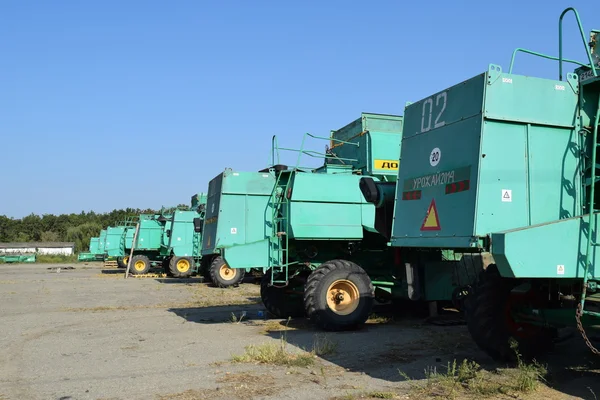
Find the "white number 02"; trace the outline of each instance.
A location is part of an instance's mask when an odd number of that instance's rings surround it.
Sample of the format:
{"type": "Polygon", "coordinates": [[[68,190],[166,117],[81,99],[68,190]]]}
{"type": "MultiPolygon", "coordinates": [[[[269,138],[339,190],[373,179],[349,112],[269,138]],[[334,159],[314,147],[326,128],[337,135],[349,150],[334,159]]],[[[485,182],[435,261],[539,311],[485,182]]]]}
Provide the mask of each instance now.
{"type": "MultiPolygon", "coordinates": [[[[425,133],[431,130],[432,120],[434,110],[433,101],[433,97],[430,97],[423,102],[422,113],[421,129],[421,133],[425,133]],[[427,119],[427,126],[426,124],[427,119]]],[[[445,121],[440,119],[442,115],[446,108],[447,102],[447,92],[443,92],[438,94],[435,98],[435,107],[438,111],[437,116],[433,122],[433,129],[441,127],[445,125],[445,121]]]]}

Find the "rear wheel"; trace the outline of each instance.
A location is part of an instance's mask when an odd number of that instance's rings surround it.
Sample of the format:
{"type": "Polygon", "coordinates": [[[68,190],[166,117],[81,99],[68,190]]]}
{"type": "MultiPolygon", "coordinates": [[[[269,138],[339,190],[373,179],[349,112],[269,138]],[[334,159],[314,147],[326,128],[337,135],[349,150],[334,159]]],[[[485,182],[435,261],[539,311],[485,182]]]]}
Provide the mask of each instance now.
{"type": "Polygon", "coordinates": [[[212,262],[209,268],[210,277],[214,285],[218,287],[226,287],[233,286],[239,284],[243,280],[245,273],[245,269],[238,269],[230,268],[225,261],[221,256],[217,256],[212,262]]]}
{"type": "Polygon", "coordinates": [[[528,293],[514,293],[510,291],[520,283],[517,279],[502,278],[495,264],[490,264],[488,268],[482,271],[479,279],[468,300],[468,306],[465,311],[468,329],[475,343],[492,358],[498,361],[516,362],[517,357],[510,344],[512,338],[517,342],[519,352],[525,359],[530,359],[548,352],[552,347],[556,331],[553,329],[516,321],[513,316],[513,311],[518,307],[544,307],[544,298],[532,288],[528,293]]]}
{"type": "Polygon", "coordinates": [[[117,260],[117,264],[119,268],[125,268],[127,267],[128,259],[129,261],[129,256],[126,256],[122,257],[118,257],[117,260]]]}
{"type": "Polygon", "coordinates": [[[352,262],[344,260],[332,260],[322,264],[319,268],[312,272],[308,278],[304,294],[304,305],[308,318],[322,329],[332,331],[356,329],[365,323],[372,309],[374,298],[374,288],[368,275],[360,266],[352,262]]]}
{"type": "Polygon", "coordinates": [[[170,274],[174,277],[181,278],[185,278],[191,276],[193,272],[194,264],[194,260],[190,257],[181,257],[173,256],[169,263],[169,268],[170,274]]]}
{"type": "Polygon", "coordinates": [[[302,317],[305,313],[302,294],[303,284],[297,279],[292,279],[287,287],[279,287],[271,286],[271,269],[268,269],[261,279],[261,289],[260,293],[263,304],[270,313],[279,318],[296,317],[302,317]]]}
{"type": "Polygon", "coordinates": [[[147,273],[150,269],[150,262],[149,258],[143,255],[137,255],[132,258],[131,262],[130,273],[134,275],[138,275],[147,273]]]}

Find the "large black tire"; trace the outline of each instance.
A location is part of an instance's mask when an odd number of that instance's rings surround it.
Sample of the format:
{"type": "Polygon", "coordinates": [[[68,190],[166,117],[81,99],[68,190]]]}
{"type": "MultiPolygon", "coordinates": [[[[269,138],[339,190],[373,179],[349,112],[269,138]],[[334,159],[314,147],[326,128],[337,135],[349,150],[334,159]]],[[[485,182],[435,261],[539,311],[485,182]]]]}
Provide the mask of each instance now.
{"type": "Polygon", "coordinates": [[[264,306],[270,313],[279,318],[292,318],[305,316],[305,312],[302,295],[292,293],[303,288],[304,284],[299,284],[294,280],[290,282],[288,286],[284,287],[275,287],[270,285],[271,279],[271,269],[269,268],[261,278],[261,298],[264,306]]]}
{"type": "Polygon", "coordinates": [[[145,274],[150,270],[151,264],[149,258],[143,255],[135,255],[131,260],[131,266],[129,272],[134,275],[138,275],[145,274]]]}
{"type": "Polygon", "coordinates": [[[169,267],[170,275],[177,278],[186,278],[192,276],[195,265],[193,257],[183,257],[173,256],[169,263],[169,267]]]}
{"type": "Polygon", "coordinates": [[[518,351],[524,359],[530,360],[541,355],[545,354],[551,350],[556,333],[554,329],[522,323],[518,323],[511,318],[510,311],[512,305],[517,304],[543,308],[544,298],[533,290],[526,294],[519,294],[511,293],[512,289],[520,283],[517,279],[502,278],[495,264],[490,264],[486,269],[481,271],[479,278],[467,300],[467,307],[465,307],[465,315],[469,332],[475,343],[494,360],[504,362],[515,362],[517,358],[515,351],[509,346],[512,338],[518,343],[518,351]]]}
{"type": "Polygon", "coordinates": [[[127,266],[127,261],[129,257],[130,256],[126,256],[122,257],[118,257],[117,259],[117,262],[118,268],[126,268],[127,266]]]}
{"type": "Polygon", "coordinates": [[[229,267],[225,261],[221,256],[216,256],[213,260],[209,268],[209,272],[211,279],[212,283],[217,287],[221,287],[221,288],[238,285],[244,278],[245,274],[245,269],[233,269],[229,267]]]}
{"type": "Polygon", "coordinates": [[[310,274],[307,281],[304,294],[304,305],[308,318],[320,328],[329,331],[337,331],[355,329],[363,325],[370,315],[374,300],[374,288],[368,275],[360,266],[352,262],[344,260],[332,260],[324,263],[310,274]]]}

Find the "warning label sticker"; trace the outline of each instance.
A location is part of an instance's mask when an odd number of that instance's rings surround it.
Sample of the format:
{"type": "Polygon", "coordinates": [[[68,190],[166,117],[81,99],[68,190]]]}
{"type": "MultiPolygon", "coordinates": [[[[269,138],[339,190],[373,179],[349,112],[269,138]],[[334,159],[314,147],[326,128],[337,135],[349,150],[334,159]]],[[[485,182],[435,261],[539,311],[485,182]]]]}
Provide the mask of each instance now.
{"type": "Polygon", "coordinates": [[[511,202],[512,200],[512,190],[504,189],[502,191],[502,202],[511,202]]]}
{"type": "Polygon", "coordinates": [[[434,198],[432,199],[425,218],[421,227],[420,231],[438,231],[442,229],[439,222],[439,218],[434,198]]]}

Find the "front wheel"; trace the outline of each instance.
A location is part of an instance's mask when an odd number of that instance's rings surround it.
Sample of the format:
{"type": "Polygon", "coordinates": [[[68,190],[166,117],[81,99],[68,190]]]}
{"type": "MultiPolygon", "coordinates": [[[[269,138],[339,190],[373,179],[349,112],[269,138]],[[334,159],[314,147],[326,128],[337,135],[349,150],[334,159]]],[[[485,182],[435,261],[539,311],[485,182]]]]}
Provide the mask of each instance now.
{"type": "Polygon", "coordinates": [[[220,256],[216,256],[212,262],[209,268],[209,272],[212,282],[216,286],[222,288],[232,286],[239,284],[243,280],[245,273],[245,269],[238,269],[230,268],[223,258],[220,256]]]}
{"type": "Polygon", "coordinates": [[[151,264],[149,258],[143,255],[135,255],[131,260],[130,273],[134,275],[147,274],[150,269],[151,264]]]}
{"type": "Polygon", "coordinates": [[[194,266],[194,262],[193,258],[189,257],[179,257],[175,256],[170,259],[169,266],[170,275],[177,278],[186,278],[192,276],[194,266]]]}
{"type": "Polygon", "coordinates": [[[360,266],[352,262],[344,260],[332,260],[324,263],[310,274],[307,281],[304,294],[304,305],[308,318],[323,330],[334,331],[356,329],[365,323],[371,311],[374,300],[374,288],[368,275],[360,266]]]}

